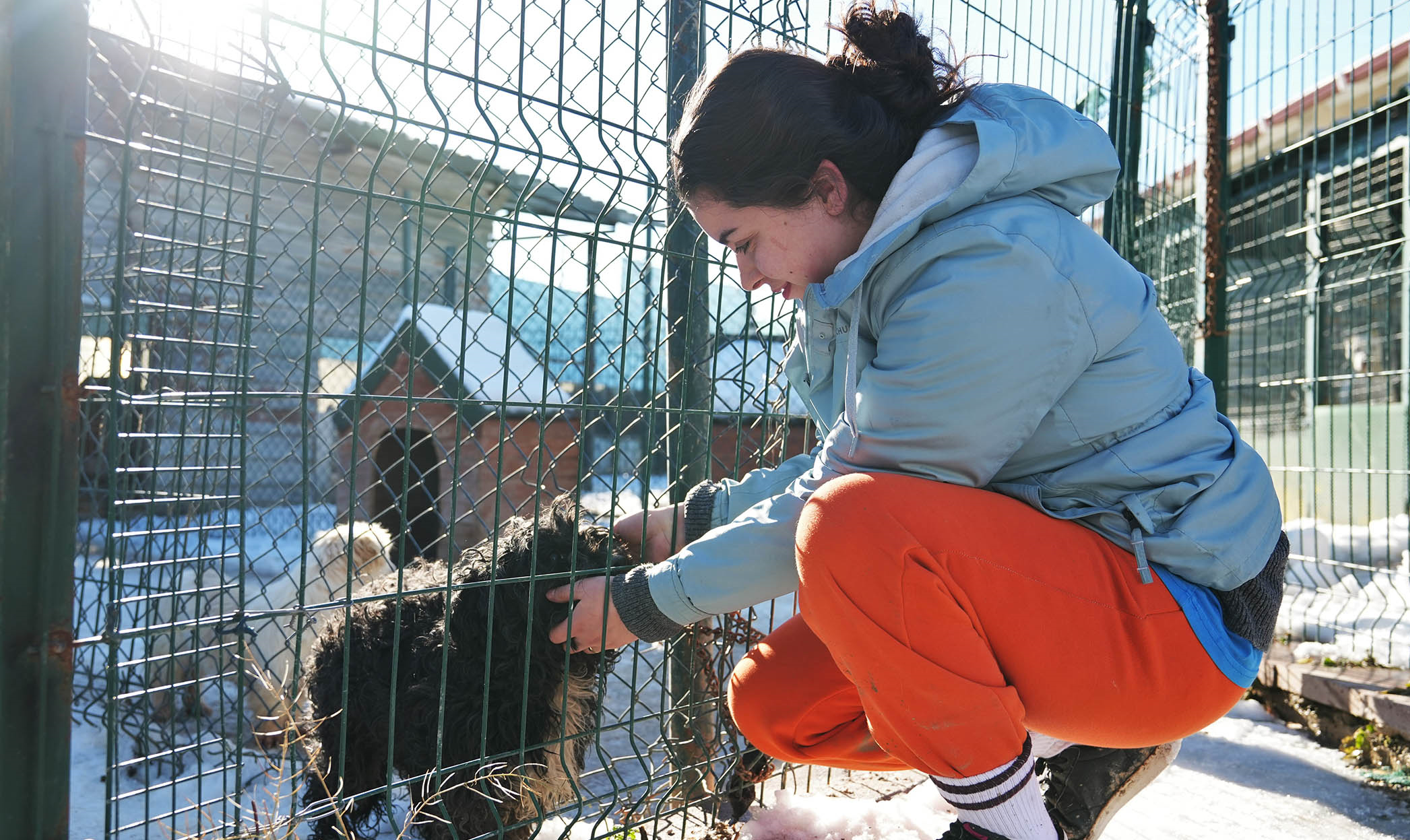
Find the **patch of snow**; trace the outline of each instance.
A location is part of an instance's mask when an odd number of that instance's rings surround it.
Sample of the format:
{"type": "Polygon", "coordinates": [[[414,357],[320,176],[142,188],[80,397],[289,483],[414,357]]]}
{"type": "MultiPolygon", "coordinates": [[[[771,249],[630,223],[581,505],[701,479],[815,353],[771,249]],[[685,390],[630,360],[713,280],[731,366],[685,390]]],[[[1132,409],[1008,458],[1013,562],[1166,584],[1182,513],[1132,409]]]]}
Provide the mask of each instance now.
{"type": "Polygon", "coordinates": [[[1410,838],[1410,806],[1384,791],[1367,787],[1358,772],[1347,767],[1338,751],[1321,747],[1304,734],[1287,728],[1253,701],[1242,701],[1230,713],[1184,741],[1176,763],[1119,812],[1102,836],[1104,840],[1206,840],[1210,838],[1276,838],[1290,840],[1410,838]]]}
{"type": "Polygon", "coordinates": [[[600,516],[618,518],[642,510],[644,506],[657,507],[669,504],[671,483],[667,476],[652,476],[649,490],[643,487],[641,479],[631,475],[601,476],[593,478],[591,486],[601,488],[582,492],[580,497],[583,508],[600,516]]]}
{"type": "Polygon", "coordinates": [[[1407,553],[1410,549],[1410,516],[1403,514],[1374,521],[1366,525],[1343,525],[1307,518],[1288,521],[1283,525],[1290,544],[1289,579],[1305,585],[1326,585],[1325,564],[1348,564],[1385,569],[1406,569],[1407,553]]]}
{"type": "Polygon", "coordinates": [[[1323,643],[1319,642],[1304,641],[1294,646],[1291,655],[1295,661],[1313,660],[1320,661],[1327,658],[1343,658],[1348,654],[1346,650],[1334,644],[1323,643]]]}
{"type": "Polygon", "coordinates": [[[742,825],[741,840],[933,840],[942,834],[955,815],[947,810],[933,785],[921,785],[909,796],[878,802],[814,795],[797,794],[784,790],[774,791],[772,802],[764,809],[755,809],[751,820],[742,825]]]}

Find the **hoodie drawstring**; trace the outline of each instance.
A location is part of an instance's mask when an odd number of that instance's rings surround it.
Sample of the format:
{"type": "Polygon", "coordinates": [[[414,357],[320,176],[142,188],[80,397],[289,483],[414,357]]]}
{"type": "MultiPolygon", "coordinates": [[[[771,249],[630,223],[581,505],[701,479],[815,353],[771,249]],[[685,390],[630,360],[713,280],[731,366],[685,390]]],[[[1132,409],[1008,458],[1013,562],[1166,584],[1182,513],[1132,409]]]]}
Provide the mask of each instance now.
{"type": "Polygon", "coordinates": [[[853,434],[848,453],[849,457],[855,453],[859,434],[858,423],[857,364],[859,327],[854,313],[853,322],[844,329],[848,331],[846,368],[844,378],[844,419],[853,434]]]}
{"type": "Polygon", "coordinates": [[[1144,535],[1154,533],[1154,525],[1144,506],[1135,494],[1128,494],[1119,501],[1126,508],[1128,521],[1131,526],[1130,536],[1134,553],[1136,557],[1138,574],[1143,585],[1152,583],[1152,574],[1150,570],[1144,542],[1144,535]]]}

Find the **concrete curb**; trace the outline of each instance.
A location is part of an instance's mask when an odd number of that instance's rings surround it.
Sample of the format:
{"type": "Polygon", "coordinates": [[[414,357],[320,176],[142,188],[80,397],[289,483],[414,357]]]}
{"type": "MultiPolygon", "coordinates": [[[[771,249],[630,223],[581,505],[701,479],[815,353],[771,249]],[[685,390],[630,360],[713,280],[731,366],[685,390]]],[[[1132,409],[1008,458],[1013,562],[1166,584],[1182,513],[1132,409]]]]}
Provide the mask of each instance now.
{"type": "Polygon", "coordinates": [[[1375,723],[1377,727],[1410,739],[1410,695],[1386,693],[1395,690],[1404,692],[1410,681],[1410,671],[1396,669],[1347,666],[1294,662],[1289,646],[1275,644],[1261,665],[1258,681],[1269,688],[1277,688],[1313,701],[1330,706],[1375,723]]]}

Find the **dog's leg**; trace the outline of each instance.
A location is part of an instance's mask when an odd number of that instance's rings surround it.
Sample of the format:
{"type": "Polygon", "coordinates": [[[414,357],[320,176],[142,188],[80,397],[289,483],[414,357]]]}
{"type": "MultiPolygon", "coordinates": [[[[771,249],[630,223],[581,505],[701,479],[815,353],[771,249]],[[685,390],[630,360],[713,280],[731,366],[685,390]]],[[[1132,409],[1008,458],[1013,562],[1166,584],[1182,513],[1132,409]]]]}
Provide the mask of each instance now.
{"type": "Polygon", "coordinates": [[[310,806],[338,797],[341,801],[332,804],[339,812],[316,820],[311,837],[315,840],[340,840],[357,837],[357,830],[369,824],[381,810],[384,799],[380,796],[369,796],[349,802],[347,797],[382,786],[387,781],[376,759],[385,757],[385,749],[378,755],[369,755],[367,750],[360,750],[350,737],[346,754],[338,750],[338,726],[335,721],[324,720],[316,726],[320,740],[329,746],[317,748],[309,765],[309,778],[305,780],[305,805],[310,806]]]}
{"type": "Polygon", "coordinates": [[[151,710],[151,719],[156,722],[166,722],[172,717],[174,705],[173,696],[176,690],[172,687],[179,678],[169,640],[164,644],[159,644],[160,635],[153,637],[147,652],[146,673],[146,683],[151,710]]]}
{"type": "Polygon", "coordinates": [[[336,797],[341,798],[340,813],[317,820],[314,837],[323,840],[342,837],[340,826],[350,831],[356,827],[366,825],[374,815],[381,812],[384,798],[378,794],[347,802],[349,797],[387,785],[386,765],[388,746],[385,731],[360,720],[354,711],[351,720],[342,704],[342,652],[340,648],[324,648],[311,667],[315,674],[323,678],[314,681],[309,688],[312,717],[311,724],[313,737],[309,741],[312,758],[309,765],[310,777],[305,780],[305,804],[310,805],[336,797]],[[343,726],[353,727],[344,739],[343,726]]]}

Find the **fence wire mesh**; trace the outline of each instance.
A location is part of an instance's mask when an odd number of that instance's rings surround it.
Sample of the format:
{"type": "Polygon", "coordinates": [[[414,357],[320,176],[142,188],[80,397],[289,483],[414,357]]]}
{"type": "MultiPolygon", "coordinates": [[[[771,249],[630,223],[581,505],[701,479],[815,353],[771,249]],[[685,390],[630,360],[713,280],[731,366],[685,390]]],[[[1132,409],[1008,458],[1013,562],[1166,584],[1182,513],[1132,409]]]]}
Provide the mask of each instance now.
{"type": "Polygon", "coordinates": [[[1407,390],[1405,202],[1406,92],[1410,12],[1401,2],[1281,3],[1247,0],[1232,8],[1228,214],[1229,415],[1272,467],[1293,550],[1281,623],[1292,640],[1325,643],[1322,655],[1410,668],[1410,556],[1407,551],[1407,390]]]}
{"type": "MultiPolygon", "coordinates": [[[[120,838],[306,832],[306,757],[275,733],[308,702],[298,689],[316,633],[382,601],[407,614],[428,593],[405,582],[412,557],[445,562],[565,493],[597,522],[679,498],[695,479],[738,475],[811,449],[813,433],[779,373],[792,328],[788,308],[741,292],[728,256],[672,209],[665,187],[667,122],[682,51],[707,68],[742,45],[784,43],[820,55],[835,43],[836,4],[804,2],[471,3],[424,0],[193,4],[171,0],[91,0],[83,275],[82,431],[76,598],[74,836],[120,838]],[[384,593],[364,588],[380,572],[403,582],[384,593]]],[[[1249,2],[1233,8],[1228,185],[1228,413],[1273,467],[1295,549],[1283,629],[1389,663],[1410,664],[1405,555],[1407,448],[1404,264],[1405,4],[1249,2]]],[[[1189,0],[1051,2],[918,4],[915,11],[949,36],[971,78],[1036,85],[1111,128],[1129,162],[1116,198],[1088,218],[1157,282],[1163,308],[1194,362],[1202,354],[1206,15],[1189,0]]],[[[698,832],[725,803],[740,742],[723,713],[723,681],[750,641],[793,615],[783,598],[670,646],[638,644],[590,675],[603,706],[585,730],[531,716],[523,667],[480,696],[519,695],[508,747],[474,735],[467,759],[437,752],[427,770],[478,770],[583,749],[587,764],[564,798],[492,825],[492,836],[553,820],[540,836],[652,836],[698,832]]],[[[424,777],[387,778],[388,747],[375,797],[389,807],[374,836],[407,832],[424,777]]],[[[446,678],[431,680],[437,718],[396,724],[450,733],[458,712],[446,678]]],[[[505,616],[478,656],[527,645],[505,616]]],[[[479,592],[440,566],[440,593],[479,592]]],[[[807,788],[814,776],[782,767],[773,783],[807,788]]]]}

